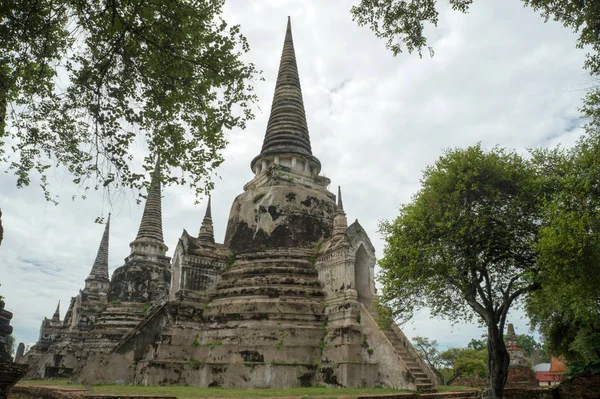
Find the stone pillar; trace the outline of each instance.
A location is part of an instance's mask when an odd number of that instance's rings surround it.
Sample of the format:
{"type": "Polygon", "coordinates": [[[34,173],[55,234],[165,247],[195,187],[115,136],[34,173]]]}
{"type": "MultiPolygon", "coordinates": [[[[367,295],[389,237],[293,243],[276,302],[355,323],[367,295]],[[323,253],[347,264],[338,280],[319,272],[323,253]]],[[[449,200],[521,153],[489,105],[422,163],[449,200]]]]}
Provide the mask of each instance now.
{"type": "Polygon", "coordinates": [[[24,355],[25,347],[24,343],[20,342],[22,343],[19,343],[15,357],[15,362],[19,362],[17,361],[24,355]]]}
{"type": "Polygon", "coordinates": [[[6,345],[6,337],[11,334],[13,329],[10,325],[10,321],[12,318],[12,313],[4,310],[4,302],[0,299],[0,399],[7,399],[12,388],[16,383],[20,379],[25,375],[28,369],[28,365],[14,363],[6,345]]]}

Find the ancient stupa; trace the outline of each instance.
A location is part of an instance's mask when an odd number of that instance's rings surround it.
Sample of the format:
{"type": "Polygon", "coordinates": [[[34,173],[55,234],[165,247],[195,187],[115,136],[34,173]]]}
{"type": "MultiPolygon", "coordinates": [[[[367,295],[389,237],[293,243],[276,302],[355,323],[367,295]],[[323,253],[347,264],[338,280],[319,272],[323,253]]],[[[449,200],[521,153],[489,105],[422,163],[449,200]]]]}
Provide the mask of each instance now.
{"type": "Polygon", "coordinates": [[[530,365],[524,350],[517,344],[517,340],[513,324],[509,323],[507,327],[506,340],[506,348],[510,357],[506,387],[524,387],[528,386],[537,387],[538,385],[535,372],[530,365]]]}
{"type": "MultiPolygon", "coordinates": [[[[374,304],[376,293],[374,282],[375,252],[367,234],[357,221],[348,225],[340,188],[336,195],[328,190],[331,180],[321,175],[321,162],[312,152],[290,24],[289,18],[270,115],[261,151],[249,164],[254,176],[233,201],[223,244],[215,241],[210,201],[197,236],[184,230],[176,246],[170,265],[170,284],[164,298],[158,293],[150,298],[139,274],[133,279],[147,295],[130,294],[118,296],[124,301],[151,304],[142,320],[108,350],[91,352],[75,373],[77,379],[85,382],[154,385],[184,384],[209,387],[214,386],[247,388],[309,386],[316,385],[355,387],[385,386],[426,391],[436,389],[435,377],[394,321],[380,319],[374,304]]],[[[123,273],[114,272],[108,292],[109,301],[114,287],[122,286],[123,273]]],[[[153,247],[157,257],[164,264],[165,252],[153,247]]]]}

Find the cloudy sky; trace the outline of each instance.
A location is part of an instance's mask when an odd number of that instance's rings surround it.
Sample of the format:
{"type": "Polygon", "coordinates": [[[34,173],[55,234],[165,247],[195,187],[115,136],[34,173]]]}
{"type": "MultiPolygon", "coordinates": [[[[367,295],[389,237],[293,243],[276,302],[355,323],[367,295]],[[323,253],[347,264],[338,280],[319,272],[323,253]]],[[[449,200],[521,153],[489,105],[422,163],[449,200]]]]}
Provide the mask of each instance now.
{"type": "MultiPolygon", "coordinates": [[[[348,11],[359,0],[228,0],[224,17],[231,23],[239,23],[252,48],[246,59],[262,70],[265,81],[256,83],[260,110],[245,131],[227,132],[229,142],[213,195],[213,217],[217,240],[222,241],[232,200],[252,177],[249,165],[252,158],[259,153],[268,118],[288,14],[292,19],[294,41],[313,151],[323,164],[322,173],[332,180],[331,190],[341,184],[349,222],[358,218],[371,237],[379,256],[384,246],[377,229],[378,221],[395,217],[401,203],[406,203],[418,189],[422,170],[437,159],[445,148],[464,147],[480,142],[487,148],[499,145],[525,153],[527,148],[572,144],[581,132],[577,109],[589,80],[582,68],[585,52],[575,49],[576,36],[556,23],[547,23],[517,0],[476,1],[468,16],[442,9],[438,27],[428,30],[435,58],[404,54],[394,57],[367,27],[357,27],[348,11]]],[[[82,287],[94,260],[104,226],[93,223],[96,216],[112,212],[109,267],[112,273],[129,253],[129,244],[135,237],[143,209],[130,196],[109,202],[102,192],[92,193],[86,201],[69,199],[76,191],[66,173],[57,170],[52,176],[53,190],[62,195],[59,206],[46,203],[38,187],[16,189],[13,175],[0,173],[0,202],[6,234],[0,250],[0,293],[6,297],[7,308],[15,313],[12,323],[17,342],[35,343],[43,316],[51,317],[59,299],[64,313],[71,297],[82,287]]],[[[205,201],[196,207],[191,189],[169,188],[163,191],[163,222],[166,244],[173,250],[183,228],[196,235],[203,217],[205,201]]],[[[483,332],[475,326],[431,319],[425,311],[402,328],[408,336],[423,335],[437,340],[442,348],[465,344],[483,332]]],[[[512,317],[518,333],[528,333],[527,320],[515,312],[512,317]]]]}

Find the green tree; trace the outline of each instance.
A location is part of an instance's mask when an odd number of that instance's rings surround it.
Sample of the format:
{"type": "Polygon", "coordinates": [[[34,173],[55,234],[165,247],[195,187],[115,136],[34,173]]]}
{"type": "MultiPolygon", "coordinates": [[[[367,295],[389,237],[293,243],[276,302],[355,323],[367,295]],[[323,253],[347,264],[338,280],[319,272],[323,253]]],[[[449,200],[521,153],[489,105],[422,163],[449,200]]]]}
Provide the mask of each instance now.
{"type": "Polygon", "coordinates": [[[440,353],[437,347],[437,342],[426,337],[416,336],[411,340],[416,349],[432,371],[435,373],[439,384],[446,385],[446,380],[444,375],[442,372],[442,368],[444,364],[440,356],[440,353]]]}
{"type": "Polygon", "coordinates": [[[446,385],[451,385],[455,379],[464,376],[471,376],[483,378],[487,377],[486,367],[487,361],[487,349],[485,348],[478,350],[470,348],[450,348],[440,354],[440,359],[447,368],[450,373],[446,381],[446,385]]]}
{"type": "Polygon", "coordinates": [[[64,166],[83,191],[105,187],[140,189],[149,183],[149,172],[156,157],[161,158],[163,183],[189,184],[199,194],[211,185],[212,172],[223,161],[221,153],[226,144],[223,129],[242,128],[253,116],[249,107],[255,99],[251,82],[257,73],[254,65],[244,63],[240,57],[250,49],[238,26],[230,26],[220,17],[225,0],[5,0],[0,4],[0,161],[14,171],[18,187],[30,184],[33,174],[39,175],[46,199],[55,201],[56,197],[50,193],[46,176],[48,169],[55,166],[64,166]],[[141,170],[131,154],[139,150],[138,136],[151,155],[146,156],[141,170]]]}
{"type": "MultiPolygon", "coordinates": [[[[375,33],[379,37],[387,40],[387,47],[396,55],[400,53],[405,49],[410,53],[416,50],[421,57],[423,48],[427,48],[432,57],[434,53],[432,47],[428,45],[424,32],[426,23],[437,26],[439,16],[437,0],[361,0],[358,5],[352,7],[351,12],[353,19],[361,26],[368,25],[375,33]]],[[[546,22],[551,19],[556,20],[580,35],[576,47],[589,49],[585,63],[585,67],[594,75],[600,74],[600,35],[598,35],[598,26],[600,26],[600,0],[520,0],[524,5],[540,13],[546,22]]],[[[456,11],[467,13],[474,0],[449,0],[450,7],[456,11]]]]}
{"type": "Polygon", "coordinates": [[[566,150],[539,151],[534,155],[541,173],[545,177],[546,190],[552,194],[546,198],[544,225],[541,231],[538,251],[540,269],[539,278],[541,289],[530,296],[526,304],[526,310],[534,325],[539,328],[553,354],[562,356],[569,361],[600,365],[600,275],[599,271],[600,258],[600,132],[588,125],[588,134],[580,139],[572,149],[566,150]]]}
{"type": "Polygon", "coordinates": [[[381,269],[382,299],[390,304],[396,316],[404,320],[409,319],[417,308],[429,307],[433,314],[453,320],[471,320],[475,317],[487,327],[488,371],[491,397],[500,398],[506,381],[509,358],[503,339],[508,310],[518,298],[535,288],[534,280],[536,261],[535,246],[538,236],[540,214],[536,192],[537,182],[534,169],[517,154],[498,148],[485,152],[477,145],[463,150],[448,150],[434,165],[427,168],[421,181],[422,187],[409,204],[401,206],[400,214],[395,220],[381,222],[380,229],[386,241],[383,257],[379,262],[381,269]]]}
{"type": "Polygon", "coordinates": [[[467,346],[469,349],[480,350],[484,350],[487,346],[487,338],[484,334],[481,339],[471,339],[467,346]]]}

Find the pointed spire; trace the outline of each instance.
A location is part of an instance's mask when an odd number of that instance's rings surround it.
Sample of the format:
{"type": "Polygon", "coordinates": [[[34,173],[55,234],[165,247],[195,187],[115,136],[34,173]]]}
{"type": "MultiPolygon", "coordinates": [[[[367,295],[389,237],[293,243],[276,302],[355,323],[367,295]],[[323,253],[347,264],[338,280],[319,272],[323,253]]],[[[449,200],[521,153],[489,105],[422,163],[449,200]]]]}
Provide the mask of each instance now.
{"type": "Polygon", "coordinates": [[[509,323],[507,328],[506,339],[506,344],[507,348],[511,348],[518,347],[516,340],[516,336],[513,324],[509,323]]]}
{"type": "Polygon", "coordinates": [[[57,307],[52,318],[52,321],[60,321],[60,301],[59,299],[57,307]]]}
{"type": "Polygon", "coordinates": [[[342,198],[341,190],[341,186],[338,186],[338,191],[337,206],[337,210],[342,212],[343,214],[344,212],[342,198]]]}
{"type": "Polygon", "coordinates": [[[211,211],[211,195],[208,196],[208,201],[206,210],[205,214],[205,218],[212,218],[211,211]]]}
{"type": "Polygon", "coordinates": [[[107,281],[109,280],[108,269],[108,262],[109,240],[110,218],[111,214],[109,213],[102,238],[98,250],[97,255],[88,278],[92,280],[102,280],[107,281]]]}
{"type": "Polygon", "coordinates": [[[311,145],[304,106],[293,41],[290,16],[288,18],[287,27],[270,115],[260,155],[252,161],[251,167],[254,171],[254,165],[258,159],[268,155],[289,154],[297,154],[309,158],[320,167],[320,162],[312,154],[311,145]]]}
{"type": "Polygon", "coordinates": [[[211,196],[209,195],[207,206],[204,218],[200,229],[198,238],[201,244],[208,245],[214,245],[215,240],[214,239],[214,232],[212,219],[211,214],[211,196]]]}
{"type": "Polygon", "coordinates": [[[337,236],[339,237],[343,236],[348,227],[347,218],[345,213],[343,209],[343,204],[342,199],[341,188],[342,187],[338,186],[338,192],[336,212],[333,223],[333,237],[337,236]]]}
{"type": "Polygon", "coordinates": [[[142,218],[136,240],[142,238],[146,238],[155,240],[161,243],[164,243],[163,239],[162,222],[160,172],[160,158],[157,159],[150,186],[147,195],[146,202],[142,218]]]}

